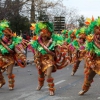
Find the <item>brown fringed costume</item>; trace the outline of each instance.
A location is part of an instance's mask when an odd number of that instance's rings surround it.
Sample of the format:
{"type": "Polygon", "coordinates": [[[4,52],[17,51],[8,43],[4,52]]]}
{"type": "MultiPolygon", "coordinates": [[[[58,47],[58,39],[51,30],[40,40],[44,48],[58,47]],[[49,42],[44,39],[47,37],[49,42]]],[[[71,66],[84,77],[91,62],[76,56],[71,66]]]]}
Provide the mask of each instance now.
{"type": "MultiPolygon", "coordinates": [[[[32,45],[33,47],[35,52],[34,53],[34,61],[37,67],[39,76],[38,81],[39,84],[38,85],[37,90],[40,90],[44,84],[45,77],[46,75],[47,79],[49,90],[50,95],[53,96],[55,92],[54,84],[53,80],[54,82],[54,78],[50,75],[52,75],[52,72],[56,72],[57,69],[61,69],[65,67],[67,65],[68,65],[69,58],[65,56],[67,55],[66,54],[65,52],[61,52],[63,51],[62,48],[63,50],[62,46],[58,45],[60,46],[55,45],[57,46],[53,45],[53,43],[57,43],[56,42],[56,41],[54,42],[52,36],[52,30],[51,32],[52,28],[53,28],[51,23],[47,22],[41,22],[36,24],[36,30],[38,30],[37,28],[40,28],[41,30],[38,32],[39,36],[37,40],[35,42],[34,40],[32,45]],[[53,47],[53,49],[51,48],[51,50],[48,48],[52,47],[53,47]],[[40,27],[40,25],[43,27],[43,28],[40,27]],[[38,47],[37,45],[38,42],[38,47]],[[46,54],[45,52],[46,50],[46,54]],[[38,27],[37,26],[38,24],[38,27]]],[[[57,37],[61,37],[57,34],[53,34],[55,38],[57,35],[57,37]]]]}
{"type": "Polygon", "coordinates": [[[15,75],[13,73],[13,67],[15,63],[15,61],[19,62],[18,65],[22,66],[20,67],[25,67],[26,63],[26,58],[23,52],[21,51],[24,51],[24,47],[26,46],[22,46],[24,45],[22,44],[27,45],[28,42],[24,40],[20,41],[22,42],[17,43],[18,41],[17,39],[21,37],[17,37],[8,26],[7,22],[3,21],[5,22],[1,22],[0,25],[0,26],[3,30],[2,29],[2,34],[0,42],[0,89],[5,83],[5,81],[3,76],[3,72],[7,70],[8,78],[9,88],[11,91],[14,87],[14,85],[15,79],[14,81],[15,75]],[[6,25],[4,26],[3,28],[2,23],[6,25]]]}
{"type": "Polygon", "coordinates": [[[98,18],[98,19],[94,21],[94,22],[90,24],[89,28],[91,28],[91,24],[93,26],[92,29],[94,26],[94,34],[93,35],[89,35],[87,39],[87,46],[86,44],[88,52],[88,53],[86,57],[86,63],[85,74],[84,81],[82,89],[79,93],[79,95],[82,95],[88,91],[90,87],[92,82],[93,82],[93,78],[94,78],[96,74],[100,75],[100,18],[98,18]],[[97,24],[94,24],[95,23],[97,24]]]}
{"type": "MultiPolygon", "coordinates": [[[[73,76],[76,72],[79,67],[80,62],[83,60],[84,60],[86,52],[84,44],[85,44],[86,36],[86,34],[85,33],[81,33],[80,32],[79,37],[76,41],[75,39],[75,44],[77,41],[78,49],[74,48],[76,49],[73,51],[72,63],[74,63],[73,70],[71,74],[73,76]]],[[[73,42],[73,44],[74,44],[74,43],[73,42]]],[[[84,67],[85,67],[85,66],[84,65],[84,67]]]]}

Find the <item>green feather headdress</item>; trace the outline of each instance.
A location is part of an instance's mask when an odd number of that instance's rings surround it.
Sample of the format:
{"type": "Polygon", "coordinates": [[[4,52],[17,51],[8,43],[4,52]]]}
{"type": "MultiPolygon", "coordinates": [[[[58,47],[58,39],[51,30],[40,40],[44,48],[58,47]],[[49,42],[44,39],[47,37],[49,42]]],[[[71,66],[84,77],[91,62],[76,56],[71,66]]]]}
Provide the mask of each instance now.
{"type": "Polygon", "coordinates": [[[77,38],[78,38],[80,34],[86,34],[86,32],[87,28],[85,27],[83,27],[76,31],[76,34],[75,34],[77,38]]]}
{"type": "Polygon", "coordinates": [[[74,31],[75,34],[76,30],[76,29],[72,30],[69,30],[68,33],[68,38],[64,40],[68,43],[71,43],[71,35],[74,31]]]}
{"type": "Polygon", "coordinates": [[[35,26],[35,31],[36,35],[39,35],[39,32],[43,29],[47,29],[51,32],[55,31],[54,30],[54,28],[53,23],[47,22],[38,22],[35,26]]]}
{"type": "Polygon", "coordinates": [[[70,30],[68,33],[68,38],[70,38],[70,36],[73,32],[73,30],[70,30]]]}
{"type": "Polygon", "coordinates": [[[100,26],[100,17],[97,18],[99,19],[97,19],[92,22],[91,23],[88,27],[88,34],[92,34],[90,33],[94,34],[94,29],[96,26],[100,26]]]}
{"type": "Polygon", "coordinates": [[[4,36],[3,30],[6,30],[4,29],[9,27],[9,22],[6,20],[2,20],[0,23],[0,38],[2,38],[3,34],[4,36]]]}
{"type": "Polygon", "coordinates": [[[62,32],[60,33],[64,34],[68,33],[68,30],[62,30],[62,32]]]}
{"type": "Polygon", "coordinates": [[[88,28],[89,31],[88,31],[90,35],[89,35],[88,35],[86,43],[86,50],[88,50],[88,51],[96,53],[99,57],[100,55],[100,49],[94,44],[93,37],[95,33],[94,34],[94,29],[96,26],[100,26],[100,17],[97,18],[99,19],[97,19],[92,22],[91,23],[88,28]],[[90,33],[91,33],[92,34],[90,34],[90,33]]]}

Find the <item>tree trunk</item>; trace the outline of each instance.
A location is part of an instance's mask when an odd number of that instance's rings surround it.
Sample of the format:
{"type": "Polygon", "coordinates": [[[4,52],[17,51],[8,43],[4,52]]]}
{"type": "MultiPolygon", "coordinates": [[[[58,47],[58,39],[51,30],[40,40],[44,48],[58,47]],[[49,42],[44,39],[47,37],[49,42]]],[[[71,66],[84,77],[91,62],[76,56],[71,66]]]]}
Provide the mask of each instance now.
{"type": "Polygon", "coordinates": [[[35,6],[34,2],[36,1],[32,0],[31,9],[31,20],[30,18],[31,22],[35,22],[35,6]]]}

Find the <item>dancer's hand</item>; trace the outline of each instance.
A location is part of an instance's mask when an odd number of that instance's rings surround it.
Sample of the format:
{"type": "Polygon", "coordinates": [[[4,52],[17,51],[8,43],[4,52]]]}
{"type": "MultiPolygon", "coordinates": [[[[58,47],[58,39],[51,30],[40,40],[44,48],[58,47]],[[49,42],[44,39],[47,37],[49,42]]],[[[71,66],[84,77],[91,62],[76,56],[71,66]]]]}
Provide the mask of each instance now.
{"type": "Polygon", "coordinates": [[[10,53],[14,53],[14,51],[12,50],[5,44],[1,41],[1,43],[10,53]]]}
{"type": "Polygon", "coordinates": [[[95,68],[95,65],[93,64],[92,63],[91,68],[95,68]]]}
{"type": "Polygon", "coordinates": [[[41,66],[37,66],[39,70],[40,68],[41,70],[41,66]]]}
{"type": "Polygon", "coordinates": [[[9,48],[6,49],[11,53],[14,53],[14,51],[9,48]]]}
{"type": "Polygon", "coordinates": [[[49,41],[49,44],[52,43],[52,37],[49,41]]]}

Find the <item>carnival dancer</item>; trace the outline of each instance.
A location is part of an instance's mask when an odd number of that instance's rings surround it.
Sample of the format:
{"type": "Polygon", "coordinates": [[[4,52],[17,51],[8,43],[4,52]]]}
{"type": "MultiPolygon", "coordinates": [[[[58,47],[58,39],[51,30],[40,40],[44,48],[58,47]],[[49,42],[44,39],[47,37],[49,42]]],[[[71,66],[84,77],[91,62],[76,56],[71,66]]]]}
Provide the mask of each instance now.
{"type": "Polygon", "coordinates": [[[100,75],[100,18],[97,19],[92,22],[91,23],[88,28],[89,32],[90,34],[91,32],[91,34],[87,36],[86,47],[87,52],[88,50],[88,55],[86,57],[86,65],[85,74],[84,81],[82,89],[79,93],[79,95],[82,95],[88,91],[90,87],[92,82],[93,82],[93,78],[94,78],[96,74],[100,75]]]}
{"type": "Polygon", "coordinates": [[[65,42],[64,43],[67,47],[68,44],[67,40],[68,38],[68,30],[62,30],[61,34],[62,34],[65,42]]]}
{"type": "Polygon", "coordinates": [[[74,40],[76,39],[76,34],[75,36],[76,30],[77,29],[72,29],[74,30],[69,30],[68,33],[68,38],[66,38],[66,42],[69,44],[74,40]]]}
{"type": "Polygon", "coordinates": [[[61,52],[65,52],[67,56],[68,54],[68,46],[67,48],[68,44],[66,41],[66,40],[68,37],[68,30],[62,30],[61,33],[62,38],[63,36],[64,42],[61,46],[61,48],[60,47],[59,45],[60,50],[61,49],[62,49],[61,52]]]}
{"type": "Polygon", "coordinates": [[[68,38],[68,30],[63,30],[62,29],[61,34],[63,34],[63,35],[65,39],[68,38]]]}
{"type": "Polygon", "coordinates": [[[0,88],[6,83],[2,74],[3,74],[3,72],[7,69],[8,78],[9,80],[8,79],[9,86],[9,90],[13,90],[14,89],[15,75],[13,73],[13,67],[16,60],[17,62],[21,67],[25,67],[26,63],[26,58],[23,52],[24,52],[24,48],[27,44],[27,41],[21,39],[23,38],[16,36],[16,34],[12,32],[12,31],[9,27],[9,22],[5,20],[4,20],[0,22],[0,88]]]}
{"type": "MultiPolygon", "coordinates": [[[[72,77],[76,72],[78,68],[81,61],[84,60],[85,61],[84,57],[85,58],[86,51],[85,46],[86,35],[87,36],[89,32],[87,31],[89,31],[87,27],[88,27],[91,22],[94,21],[94,17],[92,16],[91,20],[90,18],[87,18],[84,24],[86,25],[76,31],[75,36],[76,34],[76,39],[72,42],[70,43],[69,48],[70,51],[73,51],[72,63],[74,64],[72,74],[71,72],[72,77]]],[[[85,66],[86,66],[84,63],[84,69],[85,71],[85,66]]]]}
{"type": "Polygon", "coordinates": [[[70,62],[72,62],[72,55],[73,51],[71,51],[69,47],[70,43],[74,41],[76,38],[76,34],[75,36],[76,30],[77,29],[72,29],[74,30],[69,30],[68,33],[68,38],[65,39],[65,40],[67,47],[67,56],[70,57],[70,62]]]}
{"type": "MultiPolygon", "coordinates": [[[[37,67],[39,76],[38,79],[39,84],[37,88],[37,90],[41,90],[41,88],[42,88],[44,84],[45,76],[47,76],[47,80],[49,88],[49,92],[50,96],[53,96],[55,93],[54,82],[54,78],[52,76],[52,72],[54,72],[58,69],[64,68],[68,63],[66,63],[67,58],[65,56],[63,53],[59,55],[59,51],[58,47],[62,45],[64,40],[62,35],[56,34],[53,33],[53,24],[49,22],[39,22],[35,24],[35,28],[32,29],[35,29],[36,36],[33,37],[33,41],[30,42],[30,43],[34,50],[33,53],[34,51],[34,61],[37,67]],[[61,59],[64,59],[63,60],[63,62],[60,62],[61,59]],[[62,58],[62,56],[63,54],[63,58],[62,58]]],[[[60,48],[61,50],[61,47],[60,48]]]]}
{"type": "Polygon", "coordinates": [[[72,52],[73,50],[73,55],[72,60],[74,64],[72,74],[71,72],[72,77],[76,72],[78,68],[80,63],[84,58],[86,53],[85,47],[86,33],[86,29],[88,28],[85,27],[83,27],[79,29],[76,31],[76,37],[77,37],[74,41],[70,43],[69,48],[72,52]]]}

